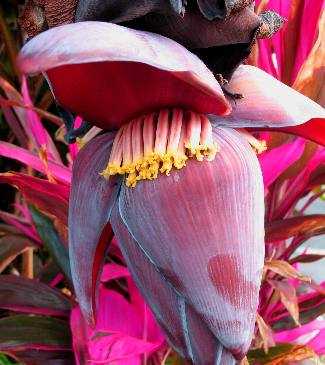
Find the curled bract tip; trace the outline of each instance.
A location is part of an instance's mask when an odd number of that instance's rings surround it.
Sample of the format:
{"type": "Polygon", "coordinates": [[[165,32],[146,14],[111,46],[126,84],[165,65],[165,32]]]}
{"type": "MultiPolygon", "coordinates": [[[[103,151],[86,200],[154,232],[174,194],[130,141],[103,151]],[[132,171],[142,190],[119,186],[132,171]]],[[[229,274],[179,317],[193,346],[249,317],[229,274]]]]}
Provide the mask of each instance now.
{"type": "Polygon", "coordinates": [[[231,108],[223,93],[219,84],[211,72],[199,58],[171,39],[152,33],[138,31],[114,24],[99,22],[83,22],[56,27],[40,34],[28,42],[21,51],[18,58],[19,67],[25,73],[46,72],[54,95],[60,105],[82,117],[90,123],[106,130],[117,129],[135,117],[165,108],[176,107],[193,110],[199,113],[211,113],[219,115],[229,114],[231,108]]]}

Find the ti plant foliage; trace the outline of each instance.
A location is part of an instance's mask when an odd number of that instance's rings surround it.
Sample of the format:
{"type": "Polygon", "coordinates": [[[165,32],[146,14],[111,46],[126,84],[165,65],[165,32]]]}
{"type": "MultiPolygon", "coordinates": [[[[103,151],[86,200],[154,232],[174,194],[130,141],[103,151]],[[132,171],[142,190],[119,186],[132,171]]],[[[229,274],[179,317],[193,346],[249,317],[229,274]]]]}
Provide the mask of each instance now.
{"type": "MultiPolygon", "coordinates": [[[[70,261],[68,253],[68,211],[73,163],[80,150],[88,143],[88,150],[101,130],[97,127],[81,129],[86,133],[67,144],[64,138],[67,130],[53,102],[52,96],[42,76],[33,76],[27,80],[16,66],[16,56],[25,36],[16,22],[21,3],[13,0],[0,4],[0,78],[1,182],[0,242],[0,364],[61,365],[108,363],[116,360],[118,364],[183,365],[187,364],[168,345],[136,286],[127,268],[117,240],[108,228],[103,239],[111,242],[108,253],[102,248],[94,253],[94,268],[84,273],[98,290],[98,315],[96,325],[92,328],[84,318],[72,283],[70,261]]],[[[325,152],[322,146],[303,137],[312,130],[308,127],[297,136],[260,129],[253,131],[254,137],[266,140],[269,149],[257,157],[263,174],[265,206],[265,261],[254,335],[247,357],[249,364],[283,365],[318,358],[325,354],[325,280],[319,283],[300,273],[301,263],[313,265],[324,258],[323,252],[310,252],[304,245],[308,240],[325,233],[325,214],[308,214],[308,209],[314,202],[324,200],[325,170],[325,152]]],[[[324,106],[324,93],[319,92],[323,86],[324,70],[319,63],[324,41],[324,12],[320,1],[290,1],[287,6],[281,6],[278,1],[256,1],[255,8],[258,14],[273,8],[289,22],[272,40],[260,39],[255,46],[247,62],[260,68],[324,106]]],[[[170,17],[176,22],[175,14],[183,11],[184,2],[166,2],[167,10],[150,13],[142,6],[140,20],[131,15],[138,9],[129,6],[125,11],[128,19],[119,19],[119,23],[131,21],[134,28],[155,26],[157,30],[162,23],[152,23],[154,19],[170,17]]],[[[214,1],[199,1],[201,11],[208,18],[226,17],[236,2],[225,1],[226,6],[213,8],[214,1]]],[[[96,1],[79,1],[77,14],[83,21],[85,16],[98,17],[96,1]]],[[[325,120],[316,119],[313,129],[314,140],[321,142],[322,136],[317,135],[325,120]]],[[[241,61],[252,38],[245,40],[246,47],[237,49],[236,63],[241,61]]],[[[196,47],[187,47],[196,49],[196,53],[204,59],[210,59],[211,54],[196,47]]],[[[76,128],[84,125],[80,117],[69,114],[76,128]]],[[[212,65],[220,71],[226,66],[224,62],[212,65]]],[[[187,46],[187,33],[183,32],[184,39],[175,39],[187,46]]],[[[253,31],[261,18],[254,16],[252,26],[253,31]]],[[[169,35],[170,29],[163,27],[159,32],[169,35]]],[[[51,13],[43,10],[51,26],[51,13]]],[[[114,11],[117,2],[107,2],[114,11]]],[[[229,75],[233,73],[234,65],[230,65],[229,75]]],[[[213,47],[224,47],[219,41],[213,47]]]]}

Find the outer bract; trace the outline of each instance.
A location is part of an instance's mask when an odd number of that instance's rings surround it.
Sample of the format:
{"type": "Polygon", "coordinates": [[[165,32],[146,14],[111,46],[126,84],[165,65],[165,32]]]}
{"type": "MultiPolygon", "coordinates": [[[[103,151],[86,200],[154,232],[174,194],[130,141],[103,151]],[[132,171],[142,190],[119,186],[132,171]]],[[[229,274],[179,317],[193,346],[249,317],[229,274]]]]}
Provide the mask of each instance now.
{"type": "Polygon", "coordinates": [[[167,338],[179,353],[196,364],[232,364],[234,360],[229,351],[240,360],[248,350],[253,334],[264,255],[264,230],[263,183],[258,161],[248,145],[237,132],[217,127],[214,136],[222,151],[213,162],[200,163],[190,160],[186,168],[172,173],[170,177],[163,176],[152,182],[144,182],[131,189],[123,187],[113,213],[112,225],[133,276],[167,338]]]}

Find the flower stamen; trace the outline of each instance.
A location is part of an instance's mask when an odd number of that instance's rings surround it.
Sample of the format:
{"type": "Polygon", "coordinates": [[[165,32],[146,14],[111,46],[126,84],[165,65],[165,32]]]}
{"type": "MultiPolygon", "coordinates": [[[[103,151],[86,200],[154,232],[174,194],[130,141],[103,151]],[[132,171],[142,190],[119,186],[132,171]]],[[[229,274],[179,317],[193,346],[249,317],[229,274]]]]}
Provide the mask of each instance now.
{"type": "Polygon", "coordinates": [[[191,111],[185,112],[179,109],[162,110],[158,113],[153,113],[133,120],[121,127],[116,136],[113,145],[111,154],[107,168],[102,173],[105,179],[116,174],[126,174],[126,185],[129,187],[135,187],[138,181],[156,179],[159,173],[164,173],[169,176],[173,168],[180,169],[185,166],[187,158],[195,158],[199,161],[213,161],[220,147],[213,141],[211,124],[207,117],[203,116],[191,111]]]}
{"type": "Polygon", "coordinates": [[[260,140],[256,138],[249,132],[245,129],[237,129],[247,140],[251,146],[253,150],[256,154],[260,154],[267,150],[267,145],[265,140],[260,140]]]}

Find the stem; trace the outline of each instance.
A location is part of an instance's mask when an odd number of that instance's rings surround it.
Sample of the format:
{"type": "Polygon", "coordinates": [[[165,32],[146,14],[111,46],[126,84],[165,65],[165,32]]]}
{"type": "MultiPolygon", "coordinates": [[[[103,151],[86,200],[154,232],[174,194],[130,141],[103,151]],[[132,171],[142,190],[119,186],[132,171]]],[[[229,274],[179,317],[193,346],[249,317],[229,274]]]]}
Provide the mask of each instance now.
{"type": "Polygon", "coordinates": [[[1,5],[0,8],[0,32],[2,35],[4,43],[5,44],[9,60],[11,66],[14,74],[19,78],[20,77],[20,73],[16,64],[16,53],[15,44],[6,22],[3,11],[1,5]]]}
{"type": "Polygon", "coordinates": [[[33,255],[33,248],[28,248],[22,255],[22,275],[28,278],[33,279],[34,274],[33,255]]]}
{"type": "MultiPolygon", "coordinates": [[[[148,333],[148,317],[147,308],[145,303],[143,303],[144,311],[144,323],[143,336],[143,340],[146,341],[147,341],[148,333]]],[[[147,365],[148,363],[148,354],[146,353],[144,353],[143,358],[143,365],[147,365]]]]}
{"type": "Polygon", "coordinates": [[[12,100],[1,99],[0,106],[6,106],[10,107],[15,106],[22,108],[31,110],[37,113],[39,116],[48,120],[59,126],[59,127],[63,125],[63,120],[55,115],[51,113],[34,106],[30,105],[27,105],[23,103],[12,100]]]}
{"type": "Polygon", "coordinates": [[[171,353],[172,349],[170,347],[166,352],[166,353],[161,363],[161,365],[165,365],[167,360],[168,360],[168,358],[171,353]]]}

